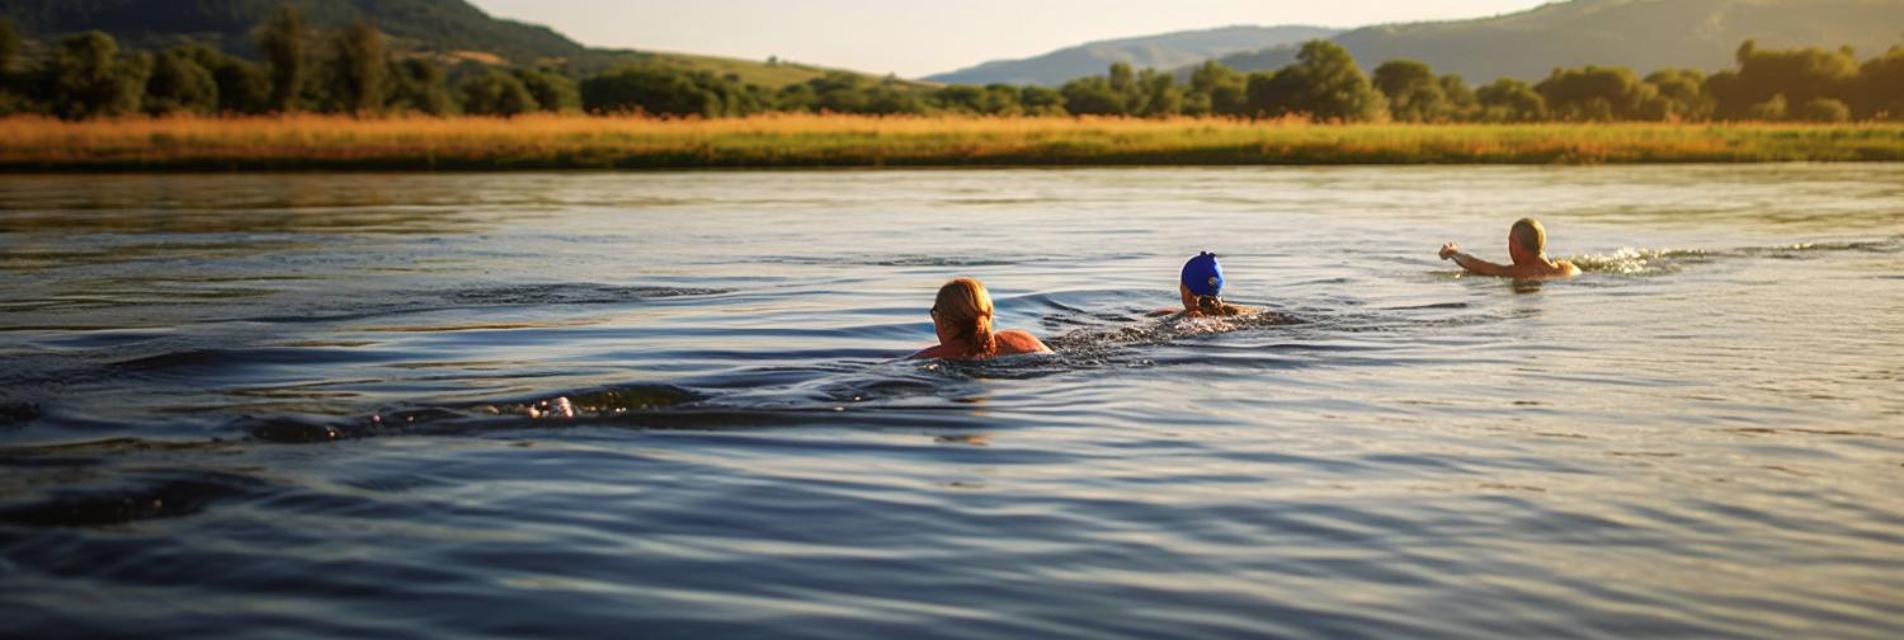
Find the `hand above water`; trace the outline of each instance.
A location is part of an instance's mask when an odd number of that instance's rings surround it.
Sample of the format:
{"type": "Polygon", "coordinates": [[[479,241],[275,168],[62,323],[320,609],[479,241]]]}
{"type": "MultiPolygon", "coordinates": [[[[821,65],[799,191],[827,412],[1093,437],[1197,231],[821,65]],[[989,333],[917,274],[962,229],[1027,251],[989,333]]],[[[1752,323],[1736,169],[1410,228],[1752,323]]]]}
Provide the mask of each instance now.
{"type": "Polygon", "coordinates": [[[1450,259],[1461,252],[1458,245],[1454,243],[1446,243],[1441,247],[1439,254],[1440,258],[1444,260],[1450,259]]]}

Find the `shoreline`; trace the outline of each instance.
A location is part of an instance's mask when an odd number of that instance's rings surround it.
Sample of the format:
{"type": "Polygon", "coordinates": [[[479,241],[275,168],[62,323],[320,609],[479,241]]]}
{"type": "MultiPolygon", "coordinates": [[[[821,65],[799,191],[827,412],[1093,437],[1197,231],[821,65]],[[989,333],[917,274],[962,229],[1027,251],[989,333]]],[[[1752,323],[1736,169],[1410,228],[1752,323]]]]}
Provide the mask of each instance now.
{"type": "Polygon", "coordinates": [[[883,168],[1059,168],[1120,167],[1695,164],[1904,161],[1904,123],[1816,124],[1757,123],[1445,124],[1318,125],[1299,121],[1192,119],[897,117],[781,114],[738,119],[694,120],[554,115],[515,118],[403,118],[373,119],[304,115],[250,118],[146,118],[73,122],[34,118],[0,118],[0,173],[440,171],[879,169],[883,168]]]}

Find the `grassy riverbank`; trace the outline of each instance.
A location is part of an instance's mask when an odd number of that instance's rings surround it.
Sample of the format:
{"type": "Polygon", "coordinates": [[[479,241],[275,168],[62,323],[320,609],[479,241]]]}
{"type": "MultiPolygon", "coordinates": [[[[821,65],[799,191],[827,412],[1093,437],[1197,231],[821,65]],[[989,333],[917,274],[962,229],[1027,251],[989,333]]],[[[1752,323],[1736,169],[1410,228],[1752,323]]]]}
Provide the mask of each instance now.
{"type": "Polygon", "coordinates": [[[696,120],[538,116],[508,120],[484,118],[407,118],[359,120],[337,117],[139,119],[75,122],[28,118],[0,119],[0,171],[227,170],[460,170],[603,168],[763,168],[786,167],[1355,164],[1511,164],[1838,161],[1904,161],[1904,124],[1807,125],[1755,124],[1322,125],[1186,119],[1168,120],[773,115],[742,119],[696,120]]]}

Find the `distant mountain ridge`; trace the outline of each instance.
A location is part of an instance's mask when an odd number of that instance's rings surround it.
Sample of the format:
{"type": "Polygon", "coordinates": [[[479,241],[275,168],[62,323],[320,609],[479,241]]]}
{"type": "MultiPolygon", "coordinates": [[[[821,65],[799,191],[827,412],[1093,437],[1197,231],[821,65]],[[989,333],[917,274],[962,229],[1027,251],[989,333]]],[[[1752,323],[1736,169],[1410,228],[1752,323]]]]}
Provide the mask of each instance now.
{"type": "Polygon", "coordinates": [[[465,0],[0,0],[0,12],[29,37],[48,39],[91,30],[105,31],[127,46],[151,50],[167,47],[189,39],[207,43],[234,54],[256,58],[258,51],[252,34],[255,27],[283,6],[297,6],[312,29],[340,29],[363,17],[392,38],[392,49],[450,54],[452,59],[531,65],[555,61],[583,74],[634,61],[735,76],[743,81],[773,87],[806,81],[826,74],[827,69],[787,62],[775,63],[686,54],[589,48],[547,27],[493,17],[465,0]]]}
{"type": "Polygon", "coordinates": [[[926,77],[926,81],[959,84],[984,84],[999,83],[1055,86],[1082,76],[1101,74],[1113,63],[1126,62],[1137,68],[1171,69],[1234,53],[1254,51],[1336,35],[1338,30],[1308,26],[1232,26],[1220,28],[1099,41],[1062,49],[1031,58],[993,61],[965,69],[926,77]]]}
{"type": "Polygon", "coordinates": [[[492,54],[520,64],[547,58],[572,58],[585,55],[589,49],[546,27],[495,18],[462,0],[0,0],[0,14],[11,18],[25,33],[60,34],[91,30],[104,31],[129,44],[142,47],[164,46],[187,37],[208,42],[234,53],[255,53],[251,30],[284,5],[297,6],[312,26],[330,29],[345,27],[361,17],[371,20],[382,31],[399,40],[438,51],[472,51],[492,54]]]}
{"type": "MultiPolygon", "coordinates": [[[[1388,60],[1406,58],[1424,61],[1441,73],[1456,73],[1477,84],[1508,76],[1532,81],[1546,77],[1553,68],[1592,64],[1630,67],[1643,73],[1662,68],[1691,68],[1709,71],[1730,67],[1740,43],[1755,38],[1761,47],[1852,46],[1865,58],[1904,42],[1904,0],[1574,0],[1549,4],[1528,11],[1481,19],[1376,26],[1348,31],[1330,39],[1346,47],[1366,69],[1388,60]]],[[[1243,71],[1277,69],[1295,61],[1296,47],[1286,46],[1219,58],[1224,64],[1243,71]]]]}

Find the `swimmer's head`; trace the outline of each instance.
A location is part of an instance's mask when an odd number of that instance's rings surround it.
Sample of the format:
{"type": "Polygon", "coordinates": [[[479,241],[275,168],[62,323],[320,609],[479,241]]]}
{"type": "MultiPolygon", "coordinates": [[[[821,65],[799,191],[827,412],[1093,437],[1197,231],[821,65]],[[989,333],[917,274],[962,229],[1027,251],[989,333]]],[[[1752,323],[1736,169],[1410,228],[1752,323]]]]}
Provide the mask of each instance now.
{"type": "Polygon", "coordinates": [[[1510,230],[1509,241],[1509,251],[1517,262],[1529,259],[1538,259],[1545,254],[1546,233],[1542,224],[1533,218],[1523,218],[1514,223],[1510,230]]]}
{"type": "Polygon", "coordinates": [[[1192,258],[1184,265],[1180,278],[1180,292],[1185,310],[1189,312],[1222,315],[1224,307],[1220,297],[1224,281],[1222,270],[1215,254],[1202,252],[1197,256],[1192,258]]]}
{"type": "Polygon", "coordinates": [[[1183,267],[1180,278],[1182,286],[1192,295],[1214,297],[1220,296],[1224,281],[1222,269],[1215,254],[1208,252],[1203,252],[1187,261],[1183,267]]]}
{"type": "Polygon", "coordinates": [[[931,313],[941,342],[964,341],[971,345],[975,353],[989,353],[994,349],[993,330],[994,305],[986,287],[978,280],[971,278],[957,278],[943,285],[938,292],[931,313]]]}

